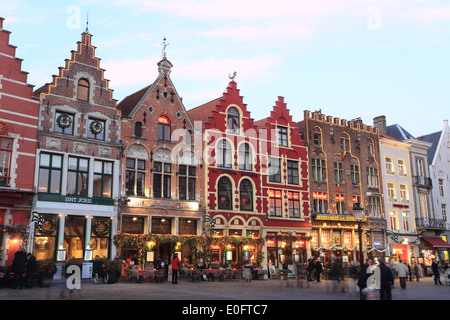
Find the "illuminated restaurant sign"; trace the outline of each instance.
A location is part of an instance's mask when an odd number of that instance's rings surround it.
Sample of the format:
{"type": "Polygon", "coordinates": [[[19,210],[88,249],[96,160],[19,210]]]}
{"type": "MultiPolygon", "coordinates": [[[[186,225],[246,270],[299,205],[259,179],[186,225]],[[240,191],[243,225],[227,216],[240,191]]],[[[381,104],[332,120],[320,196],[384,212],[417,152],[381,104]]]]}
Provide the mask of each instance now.
{"type": "Polygon", "coordinates": [[[199,203],[197,202],[181,202],[175,201],[155,200],[151,200],[138,198],[134,198],[130,197],[128,205],[133,207],[136,206],[164,208],[178,209],[191,210],[198,210],[199,208],[199,203]]]}
{"type": "MultiPolygon", "coordinates": [[[[330,215],[316,215],[315,218],[315,220],[319,220],[338,221],[356,221],[356,218],[353,216],[348,216],[330,215]]],[[[367,218],[363,218],[362,222],[363,221],[367,221],[367,218]]]]}

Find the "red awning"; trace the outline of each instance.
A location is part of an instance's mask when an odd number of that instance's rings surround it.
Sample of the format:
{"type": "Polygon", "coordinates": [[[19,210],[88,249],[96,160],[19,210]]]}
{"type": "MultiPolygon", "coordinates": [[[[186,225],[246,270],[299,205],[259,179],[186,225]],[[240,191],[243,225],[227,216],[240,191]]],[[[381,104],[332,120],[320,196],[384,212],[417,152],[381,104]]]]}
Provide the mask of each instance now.
{"type": "Polygon", "coordinates": [[[450,249],[450,244],[438,237],[423,237],[423,239],[433,246],[435,249],[439,249],[446,250],[450,249]]]}

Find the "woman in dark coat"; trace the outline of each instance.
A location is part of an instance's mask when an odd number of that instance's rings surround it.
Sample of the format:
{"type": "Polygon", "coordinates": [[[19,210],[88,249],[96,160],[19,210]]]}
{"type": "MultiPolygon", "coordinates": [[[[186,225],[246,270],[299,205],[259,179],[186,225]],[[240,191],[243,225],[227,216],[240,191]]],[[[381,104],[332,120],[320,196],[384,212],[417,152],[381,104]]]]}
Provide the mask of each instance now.
{"type": "Polygon", "coordinates": [[[14,272],[14,278],[13,287],[11,288],[16,289],[18,285],[20,290],[23,288],[24,277],[26,262],[26,252],[24,251],[17,251],[14,256],[14,257],[12,265],[12,272],[14,272]]]}
{"type": "Polygon", "coordinates": [[[26,272],[28,280],[28,288],[32,288],[33,287],[34,277],[37,270],[37,264],[36,257],[30,253],[28,253],[27,256],[26,268],[26,272]]]}
{"type": "Polygon", "coordinates": [[[308,273],[307,280],[309,281],[313,281],[312,278],[312,273],[315,268],[315,263],[313,257],[310,257],[308,260],[308,264],[306,269],[308,273]]]}
{"type": "Polygon", "coordinates": [[[320,275],[323,271],[322,263],[320,262],[320,258],[318,258],[315,265],[315,273],[317,281],[317,282],[321,282],[320,279],[320,275]]]}

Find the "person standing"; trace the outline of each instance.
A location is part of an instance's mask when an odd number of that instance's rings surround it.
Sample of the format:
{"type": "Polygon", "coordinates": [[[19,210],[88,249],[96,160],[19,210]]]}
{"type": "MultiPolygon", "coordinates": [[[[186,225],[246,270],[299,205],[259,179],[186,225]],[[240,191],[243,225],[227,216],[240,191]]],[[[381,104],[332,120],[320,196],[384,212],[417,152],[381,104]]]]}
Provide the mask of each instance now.
{"type": "MultiPolygon", "coordinates": [[[[367,286],[367,280],[371,274],[372,270],[368,268],[372,267],[372,261],[371,259],[367,259],[365,263],[362,265],[359,278],[357,282],[357,286],[359,287],[361,293],[367,286]]],[[[361,300],[366,300],[366,296],[363,294],[360,295],[361,300]]]]}
{"type": "Polygon", "coordinates": [[[440,275],[438,265],[439,265],[439,261],[435,258],[432,263],[432,273],[433,271],[435,285],[443,285],[440,279],[440,275]]]}
{"type": "Polygon", "coordinates": [[[17,251],[14,256],[13,262],[12,265],[12,270],[14,273],[13,289],[17,289],[17,286],[19,286],[19,290],[23,288],[24,277],[26,262],[26,255],[25,251],[17,251]]]}
{"type": "Polygon", "coordinates": [[[313,257],[310,257],[308,260],[308,265],[306,269],[308,273],[307,280],[309,281],[313,281],[312,279],[312,275],[313,271],[315,268],[315,263],[313,257]]]}
{"type": "Polygon", "coordinates": [[[178,276],[180,265],[180,260],[177,253],[175,253],[174,257],[172,260],[172,283],[174,284],[178,284],[178,276]]]}
{"type": "Polygon", "coordinates": [[[37,263],[36,258],[32,253],[28,253],[27,256],[26,269],[26,273],[28,280],[28,284],[27,288],[33,288],[34,277],[37,270],[37,263]]]}
{"type": "Polygon", "coordinates": [[[380,281],[380,300],[392,300],[392,296],[391,291],[394,284],[394,278],[392,272],[389,267],[386,266],[385,261],[384,259],[379,259],[380,281]]]}
{"type": "Polygon", "coordinates": [[[412,268],[410,264],[407,264],[409,279],[410,282],[412,282],[412,268]]]}
{"type": "Polygon", "coordinates": [[[419,272],[419,268],[417,264],[418,263],[414,263],[413,268],[414,275],[416,278],[416,282],[419,282],[419,276],[420,278],[419,272]]]}
{"type": "Polygon", "coordinates": [[[406,288],[406,281],[408,269],[404,262],[401,259],[398,265],[397,265],[395,269],[399,278],[400,286],[402,290],[405,290],[406,288]]]}
{"type": "Polygon", "coordinates": [[[323,271],[323,267],[319,257],[316,262],[315,267],[315,273],[317,281],[317,282],[321,282],[320,277],[320,276],[323,271]]]}

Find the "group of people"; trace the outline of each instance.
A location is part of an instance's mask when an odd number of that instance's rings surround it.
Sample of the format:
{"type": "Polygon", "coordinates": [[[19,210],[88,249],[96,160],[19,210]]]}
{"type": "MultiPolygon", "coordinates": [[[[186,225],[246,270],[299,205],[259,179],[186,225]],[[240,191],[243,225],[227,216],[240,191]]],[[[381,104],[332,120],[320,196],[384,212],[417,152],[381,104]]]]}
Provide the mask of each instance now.
{"type": "Polygon", "coordinates": [[[36,272],[37,272],[37,262],[35,257],[31,253],[27,253],[24,251],[20,250],[15,253],[14,258],[12,264],[8,270],[3,270],[5,271],[0,279],[0,288],[9,287],[13,289],[23,289],[26,285],[26,288],[32,288],[36,272]]]}
{"type": "Polygon", "coordinates": [[[307,279],[307,281],[314,281],[311,276],[314,274],[317,282],[321,282],[320,277],[320,276],[323,272],[323,266],[321,261],[320,258],[314,259],[312,256],[308,259],[306,271],[308,272],[307,279]]]}

